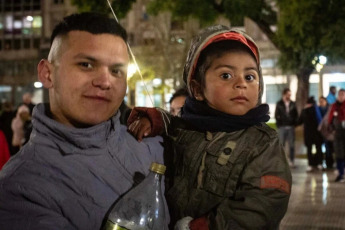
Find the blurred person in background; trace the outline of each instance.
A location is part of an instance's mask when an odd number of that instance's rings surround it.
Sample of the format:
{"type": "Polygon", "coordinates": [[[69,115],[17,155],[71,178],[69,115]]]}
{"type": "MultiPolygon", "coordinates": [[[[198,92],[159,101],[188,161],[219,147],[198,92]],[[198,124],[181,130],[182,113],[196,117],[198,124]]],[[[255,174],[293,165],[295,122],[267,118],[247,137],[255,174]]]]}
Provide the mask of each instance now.
{"type": "Polygon", "coordinates": [[[329,91],[329,93],[326,98],[329,105],[330,105],[336,102],[336,92],[337,94],[336,87],[334,86],[330,86],[329,91]]]}
{"type": "Polygon", "coordinates": [[[120,123],[124,125],[127,125],[127,120],[130,114],[132,109],[128,106],[124,100],[123,100],[119,108],[119,110],[121,114],[120,119],[120,123]]]}
{"type": "Polygon", "coordinates": [[[1,170],[4,164],[9,160],[10,156],[10,154],[8,144],[4,134],[0,128],[0,170],[1,170]]]}
{"type": "Polygon", "coordinates": [[[185,101],[188,95],[188,92],[186,88],[185,87],[179,89],[174,93],[169,101],[170,105],[170,113],[175,116],[179,116],[181,109],[185,103],[185,101]]]}
{"type": "Polygon", "coordinates": [[[289,148],[289,163],[291,167],[295,167],[294,163],[295,153],[295,127],[298,117],[297,107],[295,102],[291,100],[291,91],[289,88],[285,88],[282,93],[282,97],[280,101],[277,102],[276,106],[275,115],[276,123],[278,130],[279,138],[284,147],[286,142],[288,142],[289,148]]]}
{"type": "Polygon", "coordinates": [[[333,144],[334,134],[333,136],[332,130],[328,130],[327,128],[328,118],[328,111],[330,106],[329,105],[326,98],[322,96],[319,99],[319,105],[318,107],[320,112],[321,118],[322,119],[317,122],[319,123],[318,128],[324,139],[325,153],[325,161],[327,169],[333,169],[334,159],[333,155],[334,151],[333,144]]]}
{"type": "Polygon", "coordinates": [[[13,132],[12,141],[12,145],[14,150],[14,154],[16,154],[24,144],[28,141],[27,139],[30,134],[31,130],[27,130],[31,125],[27,123],[31,123],[31,117],[29,109],[25,104],[19,106],[16,115],[16,117],[12,119],[11,126],[13,132]]]}
{"type": "Polygon", "coordinates": [[[338,96],[336,102],[331,106],[328,120],[328,124],[335,129],[334,140],[334,149],[336,157],[336,161],[338,173],[338,175],[335,180],[335,182],[345,182],[344,176],[345,156],[345,89],[340,89],[338,93],[338,96]]]}
{"type": "Polygon", "coordinates": [[[29,109],[30,113],[30,115],[32,115],[33,109],[35,105],[36,104],[32,103],[32,94],[28,92],[27,92],[23,94],[22,99],[22,104],[26,105],[29,109]]]}
{"type": "Polygon", "coordinates": [[[2,112],[0,116],[0,128],[3,132],[6,138],[7,142],[10,152],[11,155],[14,155],[16,152],[17,151],[13,149],[12,142],[13,132],[11,126],[12,121],[15,116],[16,115],[12,105],[10,102],[6,101],[5,101],[2,106],[2,112]]]}
{"type": "Polygon", "coordinates": [[[311,172],[317,169],[322,170],[322,159],[323,161],[322,148],[323,138],[321,134],[318,130],[319,117],[321,119],[320,113],[315,100],[313,96],[308,98],[307,103],[302,111],[300,116],[297,122],[297,126],[303,124],[304,142],[307,149],[308,165],[307,172],[311,172]],[[315,146],[315,148],[312,147],[315,146]]]}

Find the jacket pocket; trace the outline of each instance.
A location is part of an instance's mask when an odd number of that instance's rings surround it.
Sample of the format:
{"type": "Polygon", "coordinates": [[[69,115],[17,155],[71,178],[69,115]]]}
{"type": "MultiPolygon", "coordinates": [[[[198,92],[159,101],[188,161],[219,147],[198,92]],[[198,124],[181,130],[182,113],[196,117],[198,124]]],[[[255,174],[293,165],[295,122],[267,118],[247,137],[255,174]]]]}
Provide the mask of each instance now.
{"type": "Polygon", "coordinates": [[[224,197],[229,197],[233,195],[236,185],[238,178],[233,172],[234,171],[233,152],[236,146],[236,142],[230,141],[223,145],[218,148],[211,145],[207,147],[206,153],[203,172],[199,171],[199,179],[202,172],[202,184],[201,188],[216,195],[224,197]]]}

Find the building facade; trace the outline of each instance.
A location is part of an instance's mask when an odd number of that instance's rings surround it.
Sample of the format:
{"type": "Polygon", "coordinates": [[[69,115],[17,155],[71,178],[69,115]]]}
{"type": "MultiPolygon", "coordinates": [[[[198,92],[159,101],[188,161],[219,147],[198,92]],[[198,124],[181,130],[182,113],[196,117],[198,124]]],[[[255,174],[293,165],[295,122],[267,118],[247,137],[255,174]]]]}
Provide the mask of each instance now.
{"type": "Polygon", "coordinates": [[[9,101],[16,105],[21,102],[21,95],[26,92],[30,92],[34,94],[34,98],[38,101],[42,101],[43,94],[43,90],[35,88],[34,84],[37,80],[37,73],[36,68],[37,64],[41,58],[45,57],[49,46],[49,37],[53,27],[61,18],[70,13],[77,10],[71,6],[70,1],[58,0],[1,0],[0,3],[0,97],[1,101],[9,101]]]}
{"type": "MultiPolygon", "coordinates": [[[[175,21],[167,11],[156,16],[147,14],[146,6],[149,0],[138,0],[133,5],[131,11],[120,22],[127,30],[129,37],[129,43],[144,77],[149,76],[143,81],[137,78],[129,79],[130,92],[127,98],[131,105],[144,106],[156,106],[165,107],[175,89],[182,86],[182,71],[190,40],[201,29],[199,24],[196,20],[180,21],[175,21]]],[[[11,101],[15,106],[21,102],[21,95],[28,91],[34,93],[34,102],[47,101],[47,95],[42,88],[35,88],[33,83],[37,81],[36,66],[40,59],[47,57],[50,44],[50,35],[53,28],[63,17],[77,11],[71,4],[71,0],[0,0],[0,101],[11,101]]],[[[290,87],[294,96],[297,89],[297,76],[283,74],[277,66],[279,52],[267,38],[251,20],[245,18],[243,26],[238,28],[247,32],[257,43],[261,51],[261,59],[263,75],[265,80],[265,89],[262,101],[270,103],[271,114],[274,110],[276,101],[281,97],[281,92],[284,87],[290,87]]],[[[316,98],[322,95],[327,95],[329,86],[334,84],[338,88],[345,88],[345,66],[326,66],[319,72],[313,73],[310,79],[310,94],[316,98]]],[[[230,21],[220,18],[216,23],[230,26],[230,21]]]]}

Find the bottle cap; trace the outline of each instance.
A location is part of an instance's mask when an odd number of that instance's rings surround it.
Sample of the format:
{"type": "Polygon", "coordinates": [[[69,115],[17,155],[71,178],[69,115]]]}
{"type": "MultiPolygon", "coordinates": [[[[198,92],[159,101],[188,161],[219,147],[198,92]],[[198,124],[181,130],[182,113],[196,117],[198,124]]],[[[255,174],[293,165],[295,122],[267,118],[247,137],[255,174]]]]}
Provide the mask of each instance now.
{"type": "Polygon", "coordinates": [[[166,166],[165,165],[154,162],[151,165],[150,170],[159,174],[164,174],[166,170],[166,166]]]}

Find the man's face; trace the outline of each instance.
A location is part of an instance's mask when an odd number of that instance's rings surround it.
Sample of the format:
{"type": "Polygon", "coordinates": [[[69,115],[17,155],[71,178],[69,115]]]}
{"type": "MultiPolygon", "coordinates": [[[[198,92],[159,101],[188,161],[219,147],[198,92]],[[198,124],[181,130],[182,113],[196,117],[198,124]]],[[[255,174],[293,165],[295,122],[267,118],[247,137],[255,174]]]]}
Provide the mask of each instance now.
{"type": "Polygon", "coordinates": [[[56,60],[52,59],[52,63],[46,62],[49,72],[51,83],[48,87],[50,96],[50,106],[54,119],[66,125],[76,127],[86,127],[98,124],[107,120],[116,113],[124,97],[126,90],[127,67],[129,58],[126,44],[121,37],[116,36],[109,34],[100,34],[96,35],[82,31],[71,31],[62,41],[56,60]]]}
{"type": "Polygon", "coordinates": [[[291,91],[287,91],[283,96],[283,99],[286,101],[290,101],[291,99],[291,91]]]}
{"type": "Polygon", "coordinates": [[[331,88],[330,90],[333,95],[336,95],[336,88],[331,88]]]}
{"type": "Polygon", "coordinates": [[[338,92],[338,96],[337,100],[342,103],[343,102],[345,101],[345,91],[340,91],[338,92]]]}

